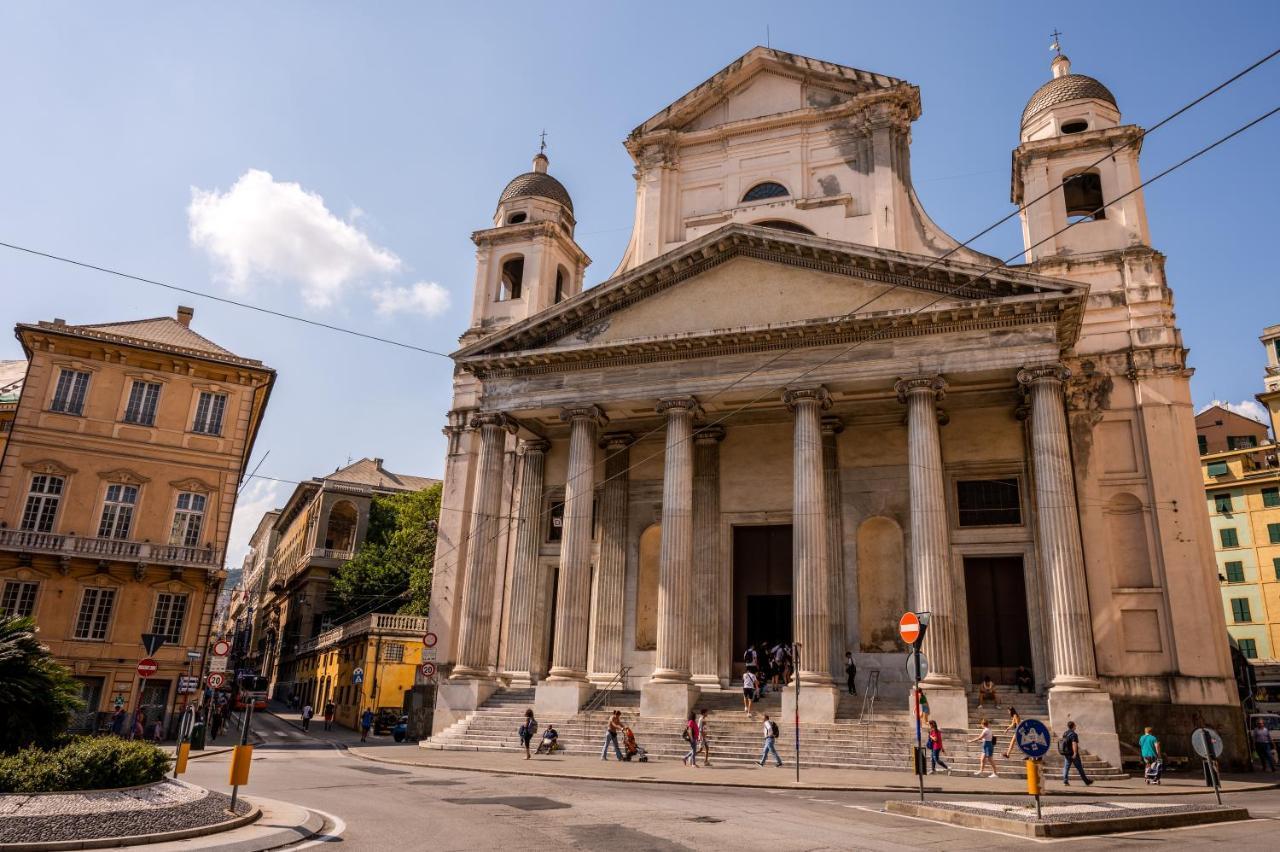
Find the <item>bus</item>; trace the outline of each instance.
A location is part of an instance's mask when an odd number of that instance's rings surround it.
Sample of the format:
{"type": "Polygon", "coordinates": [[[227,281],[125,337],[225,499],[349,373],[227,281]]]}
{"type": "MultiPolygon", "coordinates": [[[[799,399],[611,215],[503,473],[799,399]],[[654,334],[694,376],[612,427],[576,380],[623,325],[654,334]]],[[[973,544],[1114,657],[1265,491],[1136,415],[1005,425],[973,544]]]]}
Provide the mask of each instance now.
{"type": "Polygon", "coordinates": [[[253,708],[256,711],[266,710],[267,703],[268,678],[255,674],[239,674],[234,683],[232,698],[232,707],[237,710],[245,710],[251,701],[253,708]]]}

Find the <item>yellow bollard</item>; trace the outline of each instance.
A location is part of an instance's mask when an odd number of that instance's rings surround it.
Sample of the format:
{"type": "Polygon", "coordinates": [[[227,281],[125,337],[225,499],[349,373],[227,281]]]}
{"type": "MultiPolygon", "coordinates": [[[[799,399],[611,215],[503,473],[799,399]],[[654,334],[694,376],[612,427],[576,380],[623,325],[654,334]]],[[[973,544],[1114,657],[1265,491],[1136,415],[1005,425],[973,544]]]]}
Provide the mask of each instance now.
{"type": "Polygon", "coordinates": [[[1027,759],[1025,762],[1026,766],[1028,794],[1035,796],[1040,795],[1040,786],[1039,761],[1032,759],[1027,759]]]}
{"type": "Polygon", "coordinates": [[[191,746],[189,742],[183,742],[178,745],[176,756],[174,772],[175,776],[184,773],[187,769],[187,765],[191,746]]]}
{"type": "Polygon", "coordinates": [[[235,786],[246,785],[248,781],[253,749],[253,745],[243,744],[234,747],[232,761],[230,767],[230,785],[235,786]]]}

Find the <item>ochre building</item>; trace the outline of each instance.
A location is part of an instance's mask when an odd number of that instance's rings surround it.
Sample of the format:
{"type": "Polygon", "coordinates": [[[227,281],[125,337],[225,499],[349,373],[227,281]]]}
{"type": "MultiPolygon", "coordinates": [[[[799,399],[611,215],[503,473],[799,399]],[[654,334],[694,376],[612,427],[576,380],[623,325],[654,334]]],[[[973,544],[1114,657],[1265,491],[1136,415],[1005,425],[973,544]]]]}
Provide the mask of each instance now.
{"type": "Polygon", "coordinates": [[[275,373],[259,361],[236,356],[191,329],[192,309],[180,307],[174,316],[94,325],[69,325],[61,320],[18,325],[15,331],[29,361],[0,464],[0,612],[34,616],[42,639],[79,680],[87,709],[75,727],[93,730],[115,706],[146,707],[148,722],[169,717],[189,696],[177,694],[180,674],[199,673],[218,591],[225,577],[224,556],[238,485],[264,414],[275,373]],[[140,640],[143,633],[160,633],[166,642],[154,656],[160,667],[139,695],[138,661],[146,655],[140,640]]]}
{"type": "Polygon", "coordinates": [[[1018,665],[1030,668],[1056,731],[1077,720],[1094,754],[1118,767],[1121,743],[1152,723],[1167,737],[1189,729],[1195,714],[1235,731],[1238,709],[1197,462],[1187,359],[1139,187],[1140,127],[1124,124],[1114,94],[1059,55],[1024,109],[1012,162],[1012,202],[1020,207],[1027,262],[1012,267],[960,245],[927,216],[911,183],[909,135],[922,107],[918,88],[894,77],[757,47],[638,126],[624,142],[635,163],[636,211],[632,238],[615,272],[587,290],[572,198],[541,155],[501,193],[491,228],[479,231],[473,317],[459,348],[430,619],[444,671],[434,718],[439,732],[504,687],[535,684],[538,718],[565,718],[623,670],[645,716],[681,717],[703,692],[736,688],[747,643],[797,641],[803,720],[836,721],[845,650],[881,678],[881,700],[904,707],[906,671],[896,627],[903,610],[929,611],[926,688],[933,717],[945,728],[969,727],[967,693],[984,674],[1009,684],[1018,665]]]}

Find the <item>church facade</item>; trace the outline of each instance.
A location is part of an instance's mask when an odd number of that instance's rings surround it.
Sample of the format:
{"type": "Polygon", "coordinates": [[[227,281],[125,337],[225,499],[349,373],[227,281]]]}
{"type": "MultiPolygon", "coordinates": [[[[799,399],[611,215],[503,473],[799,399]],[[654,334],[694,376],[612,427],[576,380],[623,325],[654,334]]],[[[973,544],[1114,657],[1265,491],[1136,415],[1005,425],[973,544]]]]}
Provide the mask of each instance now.
{"type": "Polygon", "coordinates": [[[1123,123],[1112,93],[1059,58],[1025,110],[1013,159],[1012,201],[1021,207],[1027,262],[1012,267],[960,245],[927,217],[910,180],[910,131],[921,110],[919,89],[901,80],[758,46],[636,128],[625,142],[636,164],[636,218],[629,246],[609,280],[584,290],[587,257],[575,241],[572,199],[541,155],[502,192],[491,228],[473,234],[478,251],[472,323],[458,349],[431,613],[442,671],[434,726],[439,731],[506,685],[535,685],[539,717],[567,718],[602,686],[641,690],[641,715],[683,716],[702,691],[733,688],[747,643],[797,642],[803,719],[834,721],[847,650],[863,672],[879,669],[883,695],[906,698],[904,651],[895,628],[903,610],[929,611],[927,695],[942,727],[968,727],[967,690],[985,675],[1008,683],[1019,666],[1030,668],[1057,730],[1077,719],[1096,754],[1119,766],[1119,734],[1150,722],[1183,728],[1192,715],[1226,719],[1237,703],[1197,462],[1188,368],[1160,253],[1151,247],[1137,167],[1142,130],[1123,123]]]}

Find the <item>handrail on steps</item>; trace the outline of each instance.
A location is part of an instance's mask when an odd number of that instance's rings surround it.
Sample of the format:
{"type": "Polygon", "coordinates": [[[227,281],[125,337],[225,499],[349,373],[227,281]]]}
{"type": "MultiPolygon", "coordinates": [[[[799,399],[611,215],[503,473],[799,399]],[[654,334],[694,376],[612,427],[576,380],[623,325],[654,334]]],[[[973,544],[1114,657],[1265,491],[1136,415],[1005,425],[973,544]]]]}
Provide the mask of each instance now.
{"type": "Polygon", "coordinates": [[[868,721],[867,716],[874,711],[874,705],[878,692],[878,688],[880,669],[873,669],[869,671],[869,676],[865,686],[862,698],[862,704],[859,717],[859,722],[864,723],[868,721]]]}
{"type": "Polygon", "coordinates": [[[621,691],[624,687],[626,678],[632,668],[624,665],[604,686],[599,688],[583,708],[581,712],[588,712],[599,709],[612,699],[615,691],[621,691]]]}

